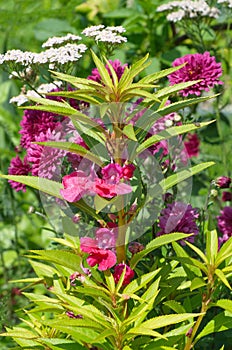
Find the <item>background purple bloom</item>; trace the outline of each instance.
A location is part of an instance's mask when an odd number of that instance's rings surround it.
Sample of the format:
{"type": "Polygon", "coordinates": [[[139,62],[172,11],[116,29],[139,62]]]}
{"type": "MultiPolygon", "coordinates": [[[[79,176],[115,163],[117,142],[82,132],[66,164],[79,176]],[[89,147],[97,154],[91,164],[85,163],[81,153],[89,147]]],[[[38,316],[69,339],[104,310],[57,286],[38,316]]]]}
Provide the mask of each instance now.
{"type": "Polygon", "coordinates": [[[166,234],[174,232],[191,233],[195,235],[188,238],[187,237],[187,241],[194,242],[194,236],[198,234],[199,230],[196,223],[196,219],[200,216],[199,215],[196,209],[192,208],[192,206],[181,202],[175,202],[166,205],[168,206],[162,210],[160,215],[159,220],[158,226],[160,227],[160,232],[159,230],[158,235],[166,234]]]}
{"type": "Polygon", "coordinates": [[[221,242],[224,242],[228,240],[232,235],[232,207],[228,206],[226,206],[220,213],[221,215],[217,217],[218,227],[219,229],[223,235],[221,239],[221,242]]]}
{"type": "MultiPolygon", "coordinates": [[[[28,160],[26,156],[23,160],[20,159],[18,155],[16,157],[12,159],[10,165],[8,169],[9,174],[12,175],[28,175],[31,170],[31,166],[28,162],[28,160]]],[[[26,186],[23,184],[10,180],[8,181],[13,189],[15,189],[15,191],[20,191],[21,189],[24,193],[26,190],[26,186]]]]}
{"type": "Polygon", "coordinates": [[[221,63],[217,63],[214,56],[210,56],[210,52],[205,52],[202,54],[197,53],[195,54],[188,54],[182,57],[176,59],[173,63],[173,67],[181,65],[186,62],[186,65],[177,71],[169,75],[168,77],[171,85],[195,80],[202,79],[202,81],[179,92],[184,96],[188,96],[190,94],[200,95],[202,91],[209,91],[209,89],[214,87],[214,85],[218,84],[222,84],[224,83],[218,79],[222,74],[221,63]]]}

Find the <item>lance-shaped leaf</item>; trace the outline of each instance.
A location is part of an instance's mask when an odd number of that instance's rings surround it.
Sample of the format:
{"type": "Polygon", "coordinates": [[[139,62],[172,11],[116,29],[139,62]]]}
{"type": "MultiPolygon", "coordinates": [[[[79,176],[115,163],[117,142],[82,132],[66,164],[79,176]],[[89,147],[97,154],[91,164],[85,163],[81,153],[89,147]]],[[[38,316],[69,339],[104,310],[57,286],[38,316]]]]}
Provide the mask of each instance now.
{"type": "Polygon", "coordinates": [[[215,264],[217,268],[225,259],[226,259],[232,256],[232,237],[230,237],[222,246],[219,251],[219,252],[215,260],[215,264]]]}
{"type": "Polygon", "coordinates": [[[202,80],[193,80],[188,82],[180,83],[166,87],[162,89],[157,91],[155,94],[156,98],[163,98],[172,94],[180,91],[190,86],[195,85],[195,84],[200,82],[202,80]]]}
{"type": "Polygon", "coordinates": [[[156,143],[161,141],[164,140],[170,139],[172,137],[184,134],[202,127],[207,126],[216,121],[214,120],[197,124],[189,124],[178,126],[171,127],[157,134],[152,136],[142,143],[137,149],[137,155],[139,154],[156,143]]]}
{"type": "Polygon", "coordinates": [[[92,50],[91,51],[92,57],[96,66],[101,77],[102,82],[109,88],[112,89],[113,87],[113,83],[109,73],[105,66],[92,50]]]}
{"type": "Polygon", "coordinates": [[[47,141],[45,142],[34,142],[34,143],[58,149],[61,149],[71,153],[77,154],[93,162],[101,167],[103,163],[102,160],[93,153],[85,148],[79,145],[69,142],[61,142],[51,141],[47,141]]]}
{"type": "Polygon", "coordinates": [[[164,77],[178,70],[184,66],[186,65],[186,63],[182,64],[182,65],[170,68],[157,72],[151,74],[146,76],[138,81],[140,82],[138,83],[146,84],[150,84],[152,82],[159,80],[159,79],[164,77]]]}
{"type": "Polygon", "coordinates": [[[102,94],[98,93],[94,88],[92,89],[82,89],[74,91],[61,91],[49,93],[46,95],[51,96],[59,96],[64,97],[70,99],[70,98],[75,99],[98,105],[101,102],[92,96],[103,98],[102,94]]]}
{"type": "Polygon", "coordinates": [[[169,243],[189,237],[189,235],[181,233],[170,233],[172,234],[168,234],[160,236],[156,238],[147,244],[146,248],[140,252],[134,255],[131,260],[130,265],[131,268],[134,269],[138,262],[142,259],[148,254],[154,250],[158,248],[163,245],[169,244],[169,243]]]}
{"type": "Polygon", "coordinates": [[[81,86],[96,87],[101,87],[103,86],[99,83],[92,80],[77,77],[59,72],[51,71],[54,76],[59,79],[67,82],[79,88],[83,87],[81,86]]]}

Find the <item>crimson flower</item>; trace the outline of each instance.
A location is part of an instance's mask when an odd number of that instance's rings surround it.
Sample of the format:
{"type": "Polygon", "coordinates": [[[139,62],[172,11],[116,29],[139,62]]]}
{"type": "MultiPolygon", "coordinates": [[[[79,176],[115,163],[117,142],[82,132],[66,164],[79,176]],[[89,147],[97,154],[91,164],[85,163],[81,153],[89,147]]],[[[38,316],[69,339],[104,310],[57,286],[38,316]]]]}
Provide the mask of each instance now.
{"type": "Polygon", "coordinates": [[[174,68],[175,67],[186,63],[185,66],[174,72],[169,75],[168,78],[171,85],[196,80],[201,80],[201,81],[191,86],[180,91],[180,95],[181,94],[186,97],[191,94],[200,95],[202,91],[209,91],[209,89],[214,87],[218,83],[220,85],[224,83],[218,79],[222,74],[222,70],[221,63],[217,63],[214,56],[210,56],[210,52],[205,52],[202,54],[198,53],[194,54],[188,54],[182,57],[175,59],[172,64],[174,68]]]}
{"type": "Polygon", "coordinates": [[[130,283],[131,280],[134,276],[134,271],[127,265],[123,263],[116,265],[114,269],[113,278],[114,276],[115,283],[118,283],[121,276],[125,268],[126,268],[126,270],[124,278],[122,285],[126,285],[130,283]]]}
{"type": "Polygon", "coordinates": [[[98,268],[100,271],[104,271],[110,268],[116,264],[117,259],[115,253],[110,250],[104,249],[100,249],[97,245],[97,241],[94,239],[86,237],[82,237],[79,242],[81,242],[80,247],[82,251],[88,253],[89,255],[86,261],[89,265],[89,266],[93,267],[98,264],[98,268]]]}

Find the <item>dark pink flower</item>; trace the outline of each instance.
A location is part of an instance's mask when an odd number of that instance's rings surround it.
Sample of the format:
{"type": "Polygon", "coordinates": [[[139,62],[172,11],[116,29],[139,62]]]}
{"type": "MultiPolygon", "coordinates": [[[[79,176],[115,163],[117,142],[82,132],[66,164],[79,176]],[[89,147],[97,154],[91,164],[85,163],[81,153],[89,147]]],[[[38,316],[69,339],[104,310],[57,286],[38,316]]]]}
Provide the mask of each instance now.
{"type": "Polygon", "coordinates": [[[232,207],[228,206],[226,206],[220,213],[221,215],[217,217],[218,227],[221,232],[223,235],[221,240],[224,242],[228,240],[232,235],[232,207]]]}
{"type": "MultiPolygon", "coordinates": [[[[18,155],[16,157],[12,159],[10,165],[8,169],[9,174],[12,175],[28,175],[31,170],[31,166],[28,162],[28,160],[26,156],[23,160],[20,159],[18,155]]],[[[26,190],[26,186],[23,184],[11,180],[7,181],[9,182],[11,186],[15,191],[20,191],[21,189],[24,193],[26,190]]]]}
{"type": "Polygon", "coordinates": [[[60,192],[63,198],[69,202],[74,202],[78,201],[86,194],[90,194],[93,184],[90,177],[86,175],[83,171],[77,171],[63,177],[62,182],[64,189],[61,189],[60,192]]]}
{"type": "Polygon", "coordinates": [[[126,164],[128,165],[124,165],[122,169],[122,177],[127,180],[131,179],[133,176],[133,174],[136,168],[133,164],[126,164]]]}
{"type": "Polygon", "coordinates": [[[195,54],[188,54],[182,57],[175,59],[173,63],[173,67],[181,65],[184,63],[186,63],[184,67],[181,68],[175,72],[171,73],[168,77],[171,85],[201,79],[201,81],[179,92],[184,96],[188,96],[190,94],[200,95],[202,91],[209,91],[209,89],[214,87],[214,85],[218,84],[222,84],[224,83],[218,79],[222,74],[222,70],[221,63],[217,63],[214,56],[210,56],[210,52],[205,52],[202,54],[197,53],[195,54]]]}
{"type": "MultiPolygon", "coordinates": [[[[117,59],[113,61],[111,60],[109,60],[109,62],[112,66],[115,71],[118,78],[119,81],[121,77],[122,76],[125,69],[126,66],[127,68],[127,64],[122,65],[122,63],[117,59]]],[[[97,68],[94,68],[91,73],[91,74],[87,79],[95,81],[100,83],[101,81],[101,76],[97,68]]],[[[106,68],[112,78],[110,70],[107,64],[106,67],[106,68]]]]}
{"type": "Polygon", "coordinates": [[[189,158],[193,157],[195,156],[196,158],[199,154],[199,149],[200,141],[196,133],[193,134],[189,133],[188,133],[186,138],[184,142],[185,147],[189,158]]]}
{"type": "Polygon", "coordinates": [[[95,178],[94,185],[94,189],[95,193],[102,197],[109,198],[111,198],[117,195],[121,195],[126,194],[131,192],[132,190],[131,186],[124,183],[112,184],[107,182],[103,179],[97,178],[95,178]]]}
{"type": "Polygon", "coordinates": [[[220,188],[229,188],[231,183],[231,179],[230,177],[223,176],[219,177],[216,181],[216,185],[220,188]]]}
{"type": "Polygon", "coordinates": [[[227,191],[223,191],[222,196],[222,201],[226,202],[227,201],[232,201],[232,193],[227,191]]]}
{"type": "Polygon", "coordinates": [[[161,211],[158,225],[161,229],[158,233],[158,235],[166,234],[174,232],[193,233],[194,235],[187,238],[187,241],[194,242],[194,236],[198,234],[199,230],[196,223],[196,219],[200,216],[196,209],[192,208],[192,206],[181,202],[174,202],[168,205],[161,211]]]}
{"type": "Polygon", "coordinates": [[[113,278],[114,276],[115,283],[118,283],[121,276],[125,268],[126,268],[126,270],[124,278],[122,285],[126,285],[130,283],[131,280],[134,276],[134,271],[127,265],[123,263],[116,265],[114,269],[113,278]]]}
{"type": "Polygon", "coordinates": [[[120,179],[122,178],[122,168],[119,164],[115,163],[111,163],[101,169],[101,172],[103,176],[103,179],[107,181],[109,183],[114,184],[118,184],[120,179]]]}
{"type": "Polygon", "coordinates": [[[115,253],[110,250],[106,249],[102,249],[98,248],[96,240],[91,238],[86,237],[82,237],[80,240],[81,244],[80,247],[82,251],[88,253],[89,255],[86,261],[91,267],[98,265],[98,269],[101,271],[104,271],[110,268],[116,264],[117,259],[115,253]]]}

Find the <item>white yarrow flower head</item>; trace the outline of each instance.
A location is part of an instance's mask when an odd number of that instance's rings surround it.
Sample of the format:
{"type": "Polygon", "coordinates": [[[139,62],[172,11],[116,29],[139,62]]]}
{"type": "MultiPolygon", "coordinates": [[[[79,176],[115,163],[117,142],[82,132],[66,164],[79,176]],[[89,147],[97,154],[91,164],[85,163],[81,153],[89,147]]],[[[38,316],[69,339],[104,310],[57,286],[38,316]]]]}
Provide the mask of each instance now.
{"type": "Polygon", "coordinates": [[[50,47],[56,47],[60,46],[65,43],[72,43],[80,41],[82,38],[79,36],[69,33],[65,36],[59,37],[53,37],[49,38],[46,42],[45,41],[42,45],[43,48],[50,47]]]}
{"type": "Polygon", "coordinates": [[[24,94],[20,94],[17,96],[12,97],[9,101],[9,103],[13,104],[14,103],[18,105],[16,106],[20,106],[29,101],[28,100],[28,99],[26,95],[24,94]]]}
{"type": "Polygon", "coordinates": [[[126,31],[124,27],[120,26],[113,26],[105,27],[104,25],[100,25],[98,26],[92,26],[87,28],[82,31],[82,34],[88,37],[92,37],[96,42],[102,42],[112,44],[120,44],[126,42],[127,42],[127,38],[120,35],[126,31]]]}
{"type": "Polygon", "coordinates": [[[207,4],[205,0],[201,0],[189,1],[181,0],[183,1],[172,1],[166,4],[161,5],[157,9],[158,12],[171,11],[173,11],[168,14],[167,19],[172,22],[177,22],[183,19],[184,18],[191,18],[206,17],[217,18],[220,14],[220,10],[215,7],[211,7],[207,4]]]}

